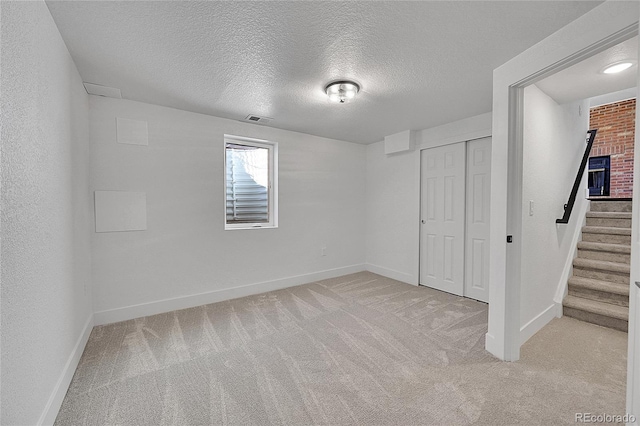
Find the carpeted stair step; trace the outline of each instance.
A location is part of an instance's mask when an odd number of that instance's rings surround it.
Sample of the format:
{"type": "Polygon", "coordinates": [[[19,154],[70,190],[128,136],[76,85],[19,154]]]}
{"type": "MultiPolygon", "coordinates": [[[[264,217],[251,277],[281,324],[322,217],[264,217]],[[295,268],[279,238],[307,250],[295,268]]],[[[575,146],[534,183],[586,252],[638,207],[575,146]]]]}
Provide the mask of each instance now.
{"type": "Polygon", "coordinates": [[[575,258],[573,262],[573,275],[581,277],[624,284],[629,284],[630,280],[630,265],[622,263],[592,260],[591,259],[575,258]]]}
{"type": "Polygon", "coordinates": [[[577,244],[579,258],[622,263],[630,264],[630,257],[631,249],[630,245],[612,244],[582,241],[577,244]]]}
{"type": "Polygon", "coordinates": [[[613,244],[619,244],[630,245],[631,241],[631,229],[626,228],[606,227],[586,226],[582,228],[582,241],[597,242],[613,244]]]}
{"type": "Polygon", "coordinates": [[[590,212],[632,212],[632,201],[594,201],[596,200],[590,202],[590,212]]]}
{"type": "Polygon", "coordinates": [[[589,226],[609,227],[626,228],[631,228],[632,212],[588,212],[586,216],[586,225],[589,226]]]}
{"type": "Polygon", "coordinates": [[[628,329],[628,308],[598,301],[568,295],[564,300],[563,307],[563,314],[580,320],[615,329],[626,332],[628,329]]]}
{"type": "Polygon", "coordinates": [[[582,277],[572,276],[568,282],[568,294],[572,296],[628,307],[629,305],[629,285],[596,280],[582,277]]]}

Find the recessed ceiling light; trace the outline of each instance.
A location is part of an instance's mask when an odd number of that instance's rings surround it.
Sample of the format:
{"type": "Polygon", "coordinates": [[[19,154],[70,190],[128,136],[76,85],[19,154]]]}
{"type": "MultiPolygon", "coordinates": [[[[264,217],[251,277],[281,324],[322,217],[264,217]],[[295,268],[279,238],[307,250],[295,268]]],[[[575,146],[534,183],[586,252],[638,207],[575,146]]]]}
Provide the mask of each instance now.
{"type": "Polygon", "coordinates": [[[343,80],[341,81],[336,81],[328,84],[325,88],[325,92],[329,97],[333,101],[337,103],[345,103],[350,101],[355,98],[356,94],[360,91],[360,86],[356,83],[352,81],[343,80]]]}
{"type": "Polygon", "coordinates": [[[609,65],[603,70],[603,73],[608,74],[613,74],[621,72],[629,68],[633,65],[633,62],[629,61],[624,61],[626,62],[621,62],[609,65]]]}

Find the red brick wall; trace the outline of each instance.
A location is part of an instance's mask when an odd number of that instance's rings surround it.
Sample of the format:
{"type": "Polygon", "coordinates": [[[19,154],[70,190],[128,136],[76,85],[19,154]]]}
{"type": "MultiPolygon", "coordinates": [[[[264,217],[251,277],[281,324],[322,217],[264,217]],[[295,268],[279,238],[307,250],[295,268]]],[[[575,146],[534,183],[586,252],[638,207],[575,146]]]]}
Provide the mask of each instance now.
{"type": "Polygon", "coordinates": [[[632,192],[635,122],[636,99],[632,99],[624,101],[595,107],[590,110],[590,129],[598,129],[591,153],[592,157],[611,155],[611,171],[610,196],[614,198],[632,198],[632,192]]]}

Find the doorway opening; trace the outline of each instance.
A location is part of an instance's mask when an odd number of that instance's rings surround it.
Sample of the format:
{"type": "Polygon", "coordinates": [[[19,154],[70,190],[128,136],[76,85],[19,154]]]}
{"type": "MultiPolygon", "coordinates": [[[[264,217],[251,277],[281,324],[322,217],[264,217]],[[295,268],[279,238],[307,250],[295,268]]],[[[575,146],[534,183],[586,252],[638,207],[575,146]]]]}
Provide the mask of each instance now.
{"type": "Polygon", "coordinates": [[[554,74],[524,87],[522,148],[523,152],[522,177],[522,258],[520,306],[521,342],[525,341],[556,316],[568,316],[584,321],[626,332],[629,313],[631,230],[631,203],[635,126],[636,66],[617,74],[607,74],[602,72],[611,61],[623,58],[637,63],[639,37],[635,36],[554,74]]]}
{"type": "MultiPolygon", "coordinates": [[[[522,188],[525,88],[547,77],[595,55],[638,34],[638,9],[622,3],[604,3],[595,12],[576,21],[557,33],[494,71],[493,152],[492,223],[491,299],[489,309],[489,328],[486,345],[489,351],[506,360],[516,360],[520,357],[521,335],[521,279],[522,265],[527,261],[522,254],[523,216],[525,205],[522,188]],[[584,31],[585,26],[598,29],[593,31],[584,31]],[[505,243],[504,234],[513,244],[505,243]],[[606,16],[604,20],[597,19],[606,16]]],[[[640,412],[637,396],[640,392],[640,351],[633,333],[629,333],[629,353],[627,406],[628,412],[635,413],[640,412]]],[[[634,307],[640,303],[640,291],[631,286],[630,328],[640,327],[640,316],[635,315],[634,307]]],[[[632,245],[632,277],[638,280],[637,254],[640,249],[640,242],[635,234],[632,245]]],[[[637,224],[640,219],[637,207],[633,213],[633,223],[637,224]]],[[[634,192],[638,194],[638,179],[634,180],[634,192]]],[[[637,197],[633,202],[638,207],[637,197]]]]}
{"type": "MultiPolygon", "coordinates": [[[[553,328],[563,324],[583,331],[584,336],[595,335],[604,331],[590,324],[608,328],[607,336],[613,336],[618,348],[606,359],[591,358],[585,369],[609,371],[606,381],[616,391],[613,405],[620,411],[624,410],[625,396],[621,383],[625,382],[626,346],[629,315],[631,235],[634,143],[635,139],[635,99],[637,88],[637,67],[625,74],[607,75],[600,71],[615,53],[637,61],[639,40],[636,35],[557,73],[522,87],[522,182],[520,310],[520,344],[524,342],[553,320],[553,328]]],[[[563,356],[579,364],[582,352],[566,351],[563,356]]],[[[599,344],[592,343],[596,353],[599,344]]],[[[576,342],[576,347],[585,342],[576,342]]]]}

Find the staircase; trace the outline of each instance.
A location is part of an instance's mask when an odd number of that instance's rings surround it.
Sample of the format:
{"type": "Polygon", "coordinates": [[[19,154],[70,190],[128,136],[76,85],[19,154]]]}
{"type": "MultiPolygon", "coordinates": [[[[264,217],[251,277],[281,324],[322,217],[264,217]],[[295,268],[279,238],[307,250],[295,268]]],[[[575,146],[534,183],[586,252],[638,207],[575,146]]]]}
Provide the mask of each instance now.
{"type": "Polygon", "coordinates": [[[626,332],[628,328],[630,275],[631,209],[632,201],[591,201],[591,211],[587,213],[586,225],[582,231],[582,241],[578,243],[578,255],[573,264],[573,275],[568,282],[568,294],[563,301],[563,314],[577,319],[626,332]]]}

